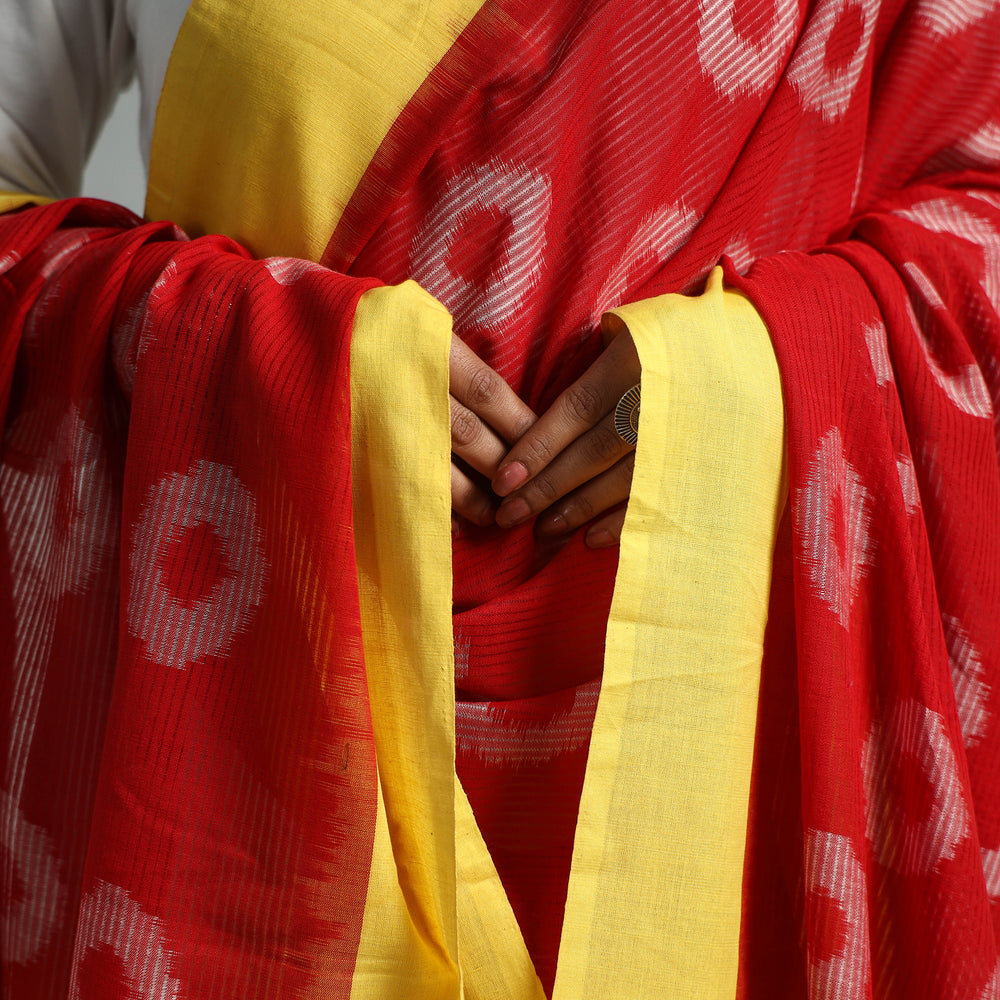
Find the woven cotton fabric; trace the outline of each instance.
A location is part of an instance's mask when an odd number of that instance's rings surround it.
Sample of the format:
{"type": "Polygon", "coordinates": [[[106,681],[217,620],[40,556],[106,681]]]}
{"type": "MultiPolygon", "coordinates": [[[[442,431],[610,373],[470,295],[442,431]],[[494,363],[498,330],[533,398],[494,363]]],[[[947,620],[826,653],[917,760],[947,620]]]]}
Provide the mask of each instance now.
{"type": "Polygon", "coordinates": [[[428,21],[359,5],[342,37],[313,3],[293,14],[261,2],[250,19],[224,0],[196,2],[178,40],[154,142],[150,210],[180,222],[144,222],[103,203],[63,202],[0,217],[0,395],[6,414],[0,475],[2,680],[9,693],[0,819],[4,848],[0,988],[9,998],[414,996],[984,998],[998,995],[1000,727],[994,702],[1000,677],[1000,10],[988,2],[549,3],[488,0],[428,21]],[[600,315],[619,306],[645,365],[636,481],[620,553],[538,546],[529,527],[447,535],[447,339],[453,327],[539,412],[601,352],[600,315]],[[336,129],[324,129],[324,106],[337,79],[346,81],[336,129]],[[406,63],[405,88],[392,89],[392,57],[406,63]],[[787,508],[782,508],[782,433],[787,435],[787,508]]]}

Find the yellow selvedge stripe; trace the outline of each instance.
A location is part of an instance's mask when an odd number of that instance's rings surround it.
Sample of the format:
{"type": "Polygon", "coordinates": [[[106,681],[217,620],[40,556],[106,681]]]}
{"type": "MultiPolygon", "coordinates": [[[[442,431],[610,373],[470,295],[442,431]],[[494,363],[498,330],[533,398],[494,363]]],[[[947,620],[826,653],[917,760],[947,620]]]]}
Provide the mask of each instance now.
{"type": "Polygon", "coordinates": [[[642,410],[636,464],[609,624],[604,675],[581,804],[554,995],[557,1000],[659,997],[730,999],[735,995],[745,837],[759,679],[774,541],[783,501],[783,411],[777,366],[764,323],[750,303],[736,292],[724,290],[718,269],[701,297],[669,295],[614,310],[631,329],[642,363],[642,410]]]}
{"type": "Polygon", "coordinates": [[[446,310],[413,282],[365,293],[356,312],[351,351],[355,532],[365,652],[379,775],[379,805],[372,868],[352,995],[360,1000],[466,997],[487,1000],[545,1000],[509,903],[454,771],[454,669],[451,619],[450,434],[447,361],[452,323],[446,310]]]}
{"type": "Polygon", "coordinates": [[[351,385],[355,535],[365,654],[380,786],[375,851],[352,995],[365,1000],[395,997],[458,997],[459,987],[456,891],[454,761],[454,672],[451,622],[450,429],[447,362],[451,329],[450,315],[413,282],[365,293],[357,307],[351,350],[351,385]]]}
{"type": "Polygon", "coordinates": [[[54,199],[49,197],[20,192],[0,190],[0,213],[8,211],[31,204],[38,205],[50,204],[54,199]]]}
{"type": "Polygon", "coordinates": [[[319,260],[346,205],[393,122],[480,7],[484,0],[303,0],[283,4],[268,0],[194,0],[182,25],[171,58],[155,122],[145,214],[152,219],[170,219],[193,233],[227,233],[259,256],[284,255],[319,260]]]}

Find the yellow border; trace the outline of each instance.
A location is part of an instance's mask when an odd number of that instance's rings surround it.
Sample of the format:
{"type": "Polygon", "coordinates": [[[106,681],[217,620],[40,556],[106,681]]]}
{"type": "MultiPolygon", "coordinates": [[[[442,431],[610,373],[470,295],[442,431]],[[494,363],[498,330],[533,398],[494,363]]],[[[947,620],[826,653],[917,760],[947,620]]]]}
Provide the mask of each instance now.
{"type": "Polygon", "coordinates": [[[558,1000],[589,997],[628,1000],[638,997],[732,998],[735,994],[744,849],[759,677],[773,547],[783,500],[783,416],[778,371],[765,326],[747,299],[723,288],[718,269],[700,298],[671,295],[616,309],[633,334],[642,362],[642,405],[637,459],[607,637],[605,668],[580,812],[554,996],[558,1000]]]}
{"type": "Polygon", "coordinates": [[[38,205],[50,204],[54,199],[49,197],[20,192],[4,191],[0,191],[0,213],[5,212],[31,204],[38,205]]]}
{"type": "Polygon", "coordinates": [[[182,25],[169,64],[153,133],[146,214],[151,219],[171,219],[193,234],[215,232],[230,235],[259,256],[282,255],[318,260],[359,181],[395,119],[480,7],[484,0],[434,0],[431,16],[431,0],[296,0],[292,3],[252,0],[235,5],[219,0],[194,0],[182,25]]]}
{"type": "Polygon", "coordinates": [[[431,998],[459,995],[456,899],[454,728],[454,672],[451,622],[450,417],[448,406],[448,358],[452,320],[445,309],[411,281],[399,287],[374,289],[362,296],[356,312],[351,348],[352,464],[356,546],[364,646],[380,785],[379,820],[353,996],[431,998]]]}

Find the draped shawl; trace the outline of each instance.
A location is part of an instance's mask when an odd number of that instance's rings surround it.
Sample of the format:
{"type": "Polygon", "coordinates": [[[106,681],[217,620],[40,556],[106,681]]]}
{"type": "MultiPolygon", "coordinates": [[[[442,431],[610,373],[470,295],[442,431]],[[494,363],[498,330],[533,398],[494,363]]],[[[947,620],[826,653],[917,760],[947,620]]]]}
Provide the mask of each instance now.
{"type": "Polygon", "coordinates": [[[6,997],[627,996],[994,997],[1000,988],[996,935],[1000,889],[1000,734],[994,702],[1000,664],[1000,191],[1000,15],[993,4],[859,0],[700,4],[456,2],[433,18],[418,6],[198,2],[180,31],[157,121],[147,211],[145,223],[106,203],[67,202],[15,211],[0,219],[2,458],[2,678],[12,706],[4,730],[2,988],[6,997]],[[536,546],[529,528],[448,536],[447,350],[452,325],[540,413],[599,353],[601,313],[619,305],[643,359],[643,409],[635,478],[620,555],[536,546]]]}

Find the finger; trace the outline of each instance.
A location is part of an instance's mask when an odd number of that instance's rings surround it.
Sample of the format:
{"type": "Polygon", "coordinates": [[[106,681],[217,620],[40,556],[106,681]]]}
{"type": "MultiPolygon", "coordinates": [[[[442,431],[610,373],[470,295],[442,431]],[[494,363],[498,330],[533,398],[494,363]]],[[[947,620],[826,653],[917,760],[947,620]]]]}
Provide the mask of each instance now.
{"type": "Polygon", "coordinates": [[[452,508],[460,516],[477,525],[486,526],[494,522],[494,503],[489,494],[470,477],[452,463],[451,475],[452,508]]]}
{"type": "Polygon", "coordinates": [[[536,532],[542,537],[554,537],[572,531],[606,511],[628,499],[632,480],[635,458],[634,452],[630,452],[610,469],[586,483],[578,489],[564,497],[540,516],[536,524],[536,532]]]}
{"type": "MultiPolygon", "coordinates": [[[[573,491],[600,476],[632,452],[632,447],[621,438],[614,426],[613,414],[609,414],[596,426],[572,442],[554,461],[526,483],[522,488],[504,498],[496,516],[497,523],[502,527],[509,527],[521,523],[555,504],[573,491]]],[[[614,503],[624,499],[629,493],[615,497],[614,503]]],[[[584,501],[589,497],[589,493],[583,493],[584,501]]],[[[597,508],[591,516],[605,508],[597,508]]],[[[630,464],[628,480],[632,477],[630,464]]]]}
{"type": "Polygon", "coordinates": [[[606,548],[620,544],[626,513],[625,507],[613,512],[593,525],[588,531],[585,537],[585,544],[591,548],[606,548]]]}
{"type": "Polygon", "coordinates": [[[507,444],[471,410],[466,407],[452,396],[450,396],[452,451],[478,472],[491,479],[508,449],[507,444]]]}
{"type": "Polygon", "coordinates": [[[536,419],[534,412],[522,401],[501,376],[484,362],[457,335],[452,336],[449,364],[451,395],[488,426],[509,445],[520,438],[536,419]]]}
{"type": "Polygon", "coordinates": [[[638,382],[641,369],[632,338],[627,332],[616,337],[583,375],[557,398],[550,408],[521,436],[505,458],[492,482],[493,489],[499,496],[506,496],[536,476],[549,465],[576,439],[594,427],[612,412],[624,392],[638,382]]]}

